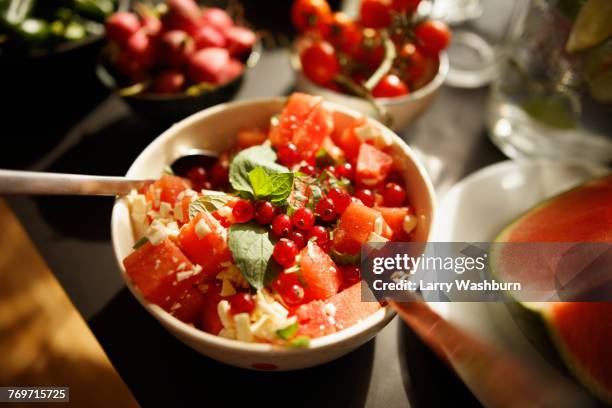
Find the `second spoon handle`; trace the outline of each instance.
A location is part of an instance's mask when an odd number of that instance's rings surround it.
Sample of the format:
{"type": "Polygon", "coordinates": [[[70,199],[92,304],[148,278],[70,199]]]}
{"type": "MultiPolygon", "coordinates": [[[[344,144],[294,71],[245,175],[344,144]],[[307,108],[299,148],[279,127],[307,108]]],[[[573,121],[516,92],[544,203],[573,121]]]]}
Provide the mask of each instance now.
{"type": "Polygon", "coordinates": [[[5,195],[88,195],[111,196],[128,194],[131,190],[140,188],[154,180],[137,180],[120,177],[99,176],[21,171],[0,169],[0,194],[5,195]]]}

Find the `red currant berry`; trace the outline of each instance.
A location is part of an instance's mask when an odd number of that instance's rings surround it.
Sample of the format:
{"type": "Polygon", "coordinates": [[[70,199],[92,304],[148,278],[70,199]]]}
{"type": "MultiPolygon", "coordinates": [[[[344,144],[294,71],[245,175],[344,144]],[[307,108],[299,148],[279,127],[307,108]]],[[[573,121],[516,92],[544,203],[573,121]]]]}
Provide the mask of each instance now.
{"type": "Polygon", "coordinates": [[[295,242],[296,246],[300,249],[304,248],[306,245],[307,241],[305,236],[303,232],[297,231],[292,231],[288,234],[287,238],[295,242]]]}
{"type": "Polygon", "coordinates": [[[354,175],[354,171],[353,167],[350,163],[346,162],[335,167],[335,171],[338,177],[343,177],[349,180],[352,180],[354,175]]]}
{"type": "Polygon", "coordinates": [[[299,277],[294,273],[281,273],[277,279],[273,282],[273,287],[281,296],[287,305],[297,305],[303,302],[305,295],[303,287],[299,281],[299,277]]]}
{"type": "Polygon", "coordinates": [[[285,214],[281,214],[276,216],[272,222],[272,231],[279,237],[284,237],[291,232],[292,226],[291,218],[285,214]]]}
{"type": "Polygon", "coordinates": [[[245,313],[249,313],[253,311],[255,307],[255,304],[250,294],[246,292],[239,292],[232,296],[228,299],[230,304],[232,314],[245,313]]]}
{"type": "Polygon", "coordinates": [[[290,143],[284,146],[283,146],[278,149],[278,159],[280,163],[288,167],[292,166],[297,163],[301,160],[301,156],[295,145],[290,143]]]}
{"type": "Polygon", "coordinates": [[[292,217],[292,222],[295,227],[301,230],[307,231],[314,225],[315,219],[314,213],[309,209],[304,207],[296,210],[292,217]]]}
{"type": "Polygon", "coordinates": [[[392,207],[398,207],[403,205],[405,201],[406,197],[406,193],[403,187],[396,183],[391,182],[386,184],[382,192],[384,203],[385,206],[392,207]]]}
{"type": "Polygon", "coordinates": [[[255,203],[254,210],[254,217],[256,221],[260,224],[265,225],[270,224],[274,218],[276,214],[276,209],[273,204],[268,201],[259,200],[255,203]]]}
{"type": "Polygon", "coordinates": [[[240,199],[234,205],[232,210],[232,214],[234,218],[237,223],[244,223],[249,221],[253,218],[254,212],[254,207],[252,203],[248,200],[240,199]]]}
{"type": "Polygon", "coordinates": [[[334,201],[328,197],[319,200],[316,206],[316,211],[322,220],[327,221],[331,221],[335,220],[338,216],[338,212],[336,210],[334,201]]]}
{"type": "Polygon", "coordinates": [[[343,190],[337,187],[333,187],[328,191],[327,197],[333,201],[336,210],[338,214],[342,214],[346,209],[351,202],[351,198],[349,194],[343,190]]]}
{"type": "Polygon", "coordinates": [[[315,243],[321,247],[325,247],[329,241],[329,233],[323,226],[317,225],[309,229],[308,236],[309,239],[316,238],[315,243]]]}
{"type": "Polygon", "coordinates": [[[299,171],[305,174],[313,176],[316,175],[317,171],[317,169],[313,166],[309,164],[307,164],[300,167],[299,171]]]}
{"type": "Polygon", "coordinates": [[[224,166],[219,162],[211,167],[209,172],[210,180],[214,187],[221,187],[226,186],[229,182],[229,172],[228,168],[224,166]]]}
{"type": "Polygon", "coordinates": [[[353,285],[361,280],[360,268],[356,265],[349,265],[341,268],[342,273],[344,282],[347,287],[353,285]]]}
{"type": "Polygon", "coordinates": [[[355,197],[359,199],[366,206],[371,207],[374,205],[375,201],[375,196],[373,192],[369,189],[358,189],[355,194],[355,197]]]}
{"type": "Polygon", "coordinates": [[[283,238],[277,242],[274,247],[273,254],[274,259],[281,265],[285,267],[290,267],[295,263],[295,259],[298,253],[298,249],[296,243],[288,239],[283,238]]]}
{"type": "Polygon", "coordinates": [[[188,171],[187,176],[194,185],[195,186],[199,186],[206,182],[207,180],[207,174],[206,169],[200,166],[194,166],[188,171]]]}

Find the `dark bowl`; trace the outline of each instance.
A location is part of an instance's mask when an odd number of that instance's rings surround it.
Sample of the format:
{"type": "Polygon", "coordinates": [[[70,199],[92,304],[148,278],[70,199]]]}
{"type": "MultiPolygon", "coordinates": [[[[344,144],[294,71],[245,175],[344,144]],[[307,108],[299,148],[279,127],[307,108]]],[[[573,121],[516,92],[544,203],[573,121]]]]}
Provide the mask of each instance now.
{"type": "Polygon", "coordinates": [[[124,95],[119,92],[120,86],[105,62],[100,62],[95,70],[100,81],[109,89],[121,97],[130,107],[133,111],[150,120],[163,125],[171,124],[203,109],[231,100],[241,87],[246,71],[256,65],[260,57],[262,50],[261,42],[257,41],[249,55],[244,61],[245,69],[240,76],[229,82],[209,90],[205,90],[195,95],[190,95],[185,93],[171,94],[160,94],[146,93],[130,95],[124,95]]]}

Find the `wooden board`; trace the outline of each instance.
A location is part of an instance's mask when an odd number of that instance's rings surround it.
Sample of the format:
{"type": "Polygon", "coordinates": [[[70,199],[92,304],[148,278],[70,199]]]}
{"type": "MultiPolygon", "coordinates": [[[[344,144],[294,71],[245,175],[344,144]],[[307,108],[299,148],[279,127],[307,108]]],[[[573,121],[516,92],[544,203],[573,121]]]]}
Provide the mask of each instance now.
{"type": "MultiPolygon", "coordinates": [[[[70,407],[135,407],[139,405],[120,377],[90,330],[38,253],[31,241],[5,202],[0,199],[0,223],[2,230],[0,237],[0,386],[70,386],[70,407]]],[[[26,404],[15,404],[21,408],[26,404]]]]}

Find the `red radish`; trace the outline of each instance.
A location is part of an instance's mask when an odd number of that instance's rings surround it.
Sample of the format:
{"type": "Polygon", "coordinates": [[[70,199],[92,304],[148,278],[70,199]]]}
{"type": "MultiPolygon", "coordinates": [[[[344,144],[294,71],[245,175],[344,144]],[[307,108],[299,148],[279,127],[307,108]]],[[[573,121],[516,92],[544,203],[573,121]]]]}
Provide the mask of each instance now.
{"type": "Polygon", "coordinates": [[[234,25],[233,21],[226,11],[220,8],[213,7],[205,9],[202,13],[201,22],[204,25],[210,25],[222,31],[234,25]]]}
{"type": "Polygon", "coordinates": [[[190,60],[189,67],[189,74],[192,80],[196,82],[209,82],[215,84],[222,84],[230,81],[242,74],[244,66],[240,61],[230,58],[229,53],[226,49],[220,48],[215,48],[211,47],[196,52],[190,60]]]}
{"type": "Polygon", "coordinates": [[[223,30],[227,40],[227,47],[232,56],[240,57],[249,53],[256,41],[256,36],[254,32],[246,28],[237,26],[233,26],[223,30]]]}
{"type": "Polygon", "coordinates": [[[219,84],[227,83],[233,80],[242,74],[244,70],[244,65],[239,61],[235,59],[231,59],[228,63],[222,70],[219,75],[219,84]]]}
{"type": "Polygon", "coordinates": [[[181,71],[172,69],[165,71],[161,72],[154,80],[153,84],[153,88],[154,92],[167,94],[168,93],[176,93],[181,91],[186,81],[185,75],[181,71]]]}
{"type": "Polygon", "coordinates": [[[129,38],[141,28],[141,24],[138,18],[134,13],[128,12],[117,12],[110,16],[106,21],[106,34],[109,39],[123,45],[126,43],[129,38]]]}
{"type": "Polygon", "coordinates": [[[197,49],[201,49],[211,47],[224,48],[226,45],[226,39],[222,32],[214,27],[209,25],[199,27],[194,36],[195,43],[197,49]]]}
{"type": "Polygon", "coordinates": [[[189,75],[194,82],[206,82],[217,83],[219,73],[221,72],[228,63],[230,59],[229,52],[223,48],[217,48],[211,47],[195,52],[190,59],[189,64],[189,75]]]}
{"type": "Polygon", "coordinates": [[[162,25],[161,21],[158,17],[154,16],[145,16],[142,20],[142,27],[148,34],[152,36],[156,36],[160,33],[162,29],[162,25]]]}
{"type": "Polygon", "coordinates": [[[197,3],[193,0],[168,0],[166,3],[169,11],[164,15],[163,20],[164,26],[169,29],[176,29],[185,31],[190,34],[194,34],[200,25],[202,13],[197,3]]]}
{"type": "Polygon", "coordinates": [[[178,68],[186,64],[190,56],[195,50],[195,45],[193,39],[185,31],[177,30],[166,31],[160,38],[157,49],[157,54],[158,60],[161,65],[178,68]]]}
{"type": "Polygon", "coordinates": [[[155,49],[153,39],[143,30],[139,30],[129,38],[126,44],[126,50],[133,59],[139,63],[141,67],[145,69],[153,65],[155,56],[155,49]]]}
{"type": "Polygon", "coordinates": [[[119,54],[117,58],[116,63],[118,69],[120,73],[130,78],[134,82],[141,82],[145,77],[145,73],[144,69],[127,51],[123,50],[119,54]]]}

